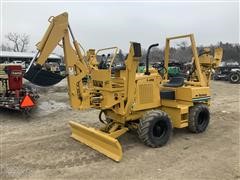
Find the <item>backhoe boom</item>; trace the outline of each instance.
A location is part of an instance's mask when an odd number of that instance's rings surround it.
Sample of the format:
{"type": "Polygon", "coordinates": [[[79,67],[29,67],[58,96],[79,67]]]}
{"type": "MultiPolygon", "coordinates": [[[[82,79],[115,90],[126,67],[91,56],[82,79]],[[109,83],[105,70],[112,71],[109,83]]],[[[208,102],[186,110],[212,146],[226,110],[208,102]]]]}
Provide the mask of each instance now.
{"type": "Polygon", "coordinates": [[[89,98],[88,92],[85,91],[83,85],[82,80],[85,76],[89,74],[89,70],[87,65],[80,50],[79,44],[74,37],[72,31],[68,22],[68,13],[64,13],[49,19],[50,24],[41,41],[37,45],[38,52],[36,58],[33,59],[31,65],[28,69],[24,77],[36,85],[49,86],[55,84],[60,81],[64,78],[63,76],[46,71],[42,69],[42,65],[46,62],[48,57],[59,44],[62,40],[62,45],[64,52],[64,61],[66,66],[67,72],[70,102],[72,107],[75,108],[85,109],[90,107],[89,101],[85,99],[89,98]],[[72,46],[70,40],[69,34],[72,36],[74,48],[72,46]]]}

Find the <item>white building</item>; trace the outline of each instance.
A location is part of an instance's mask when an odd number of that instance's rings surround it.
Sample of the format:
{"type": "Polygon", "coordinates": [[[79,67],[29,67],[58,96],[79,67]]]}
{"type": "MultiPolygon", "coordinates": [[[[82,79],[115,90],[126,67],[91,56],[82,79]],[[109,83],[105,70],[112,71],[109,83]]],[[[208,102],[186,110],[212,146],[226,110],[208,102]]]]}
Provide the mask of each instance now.
{"type": "MultiPolygon", "coordinates": [[[[19,61],[23,62],[27,64],[29,64],[32,59],[35,55],[35,53],[23,52],[14,52],[4,51],[0,51],[0,63],[2,63],[6,62],[10,63],[14,61],[16,62],[16,61],[20,62],[19,61]]],[[[62,58],[61,57],[54,54],[51,54],[48,58],[47,62],[58,62],[58,63],[62,62],[62,58]]]]}

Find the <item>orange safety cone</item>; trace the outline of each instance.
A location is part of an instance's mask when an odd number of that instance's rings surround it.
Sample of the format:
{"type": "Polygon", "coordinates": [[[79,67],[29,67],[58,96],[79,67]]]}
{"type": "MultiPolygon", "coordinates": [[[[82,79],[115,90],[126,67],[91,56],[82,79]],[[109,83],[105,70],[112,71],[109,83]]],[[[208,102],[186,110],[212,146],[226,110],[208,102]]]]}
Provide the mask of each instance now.
{"type": "Polygon", "coordinates": [[[30,107],[34,106],[35,105],[30,96],[26,95],[23,99],[20,105],[21,108],[30,107]]]}

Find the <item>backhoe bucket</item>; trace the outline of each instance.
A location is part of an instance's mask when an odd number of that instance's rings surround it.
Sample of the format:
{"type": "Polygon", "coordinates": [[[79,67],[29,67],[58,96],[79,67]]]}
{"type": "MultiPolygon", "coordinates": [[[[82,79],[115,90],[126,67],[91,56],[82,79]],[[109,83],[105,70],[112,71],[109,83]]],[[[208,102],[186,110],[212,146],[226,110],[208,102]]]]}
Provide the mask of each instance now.
{"type": "Polygon", "coordinates": [[[24,75],[24,78],[28,80],[32,83],[39,86],[50,86],[54,85],[58,83],[63,79],[66,77],[55,73],[52,73],[54,72],[44,70],[40,67],[39,67],[32,65],[24,75]]]}
{"type": "Polygon", "coordinates": [[[71,137],[96,150],[110,158],[116,161],[120,161],[122,158],[122,148],[118,140],[112,137],[108,134],[101,131],[93,128],[89,128],[82,125],[78,123],[71,121],[69,122],[71,129],[72,133],[71,137]]]}

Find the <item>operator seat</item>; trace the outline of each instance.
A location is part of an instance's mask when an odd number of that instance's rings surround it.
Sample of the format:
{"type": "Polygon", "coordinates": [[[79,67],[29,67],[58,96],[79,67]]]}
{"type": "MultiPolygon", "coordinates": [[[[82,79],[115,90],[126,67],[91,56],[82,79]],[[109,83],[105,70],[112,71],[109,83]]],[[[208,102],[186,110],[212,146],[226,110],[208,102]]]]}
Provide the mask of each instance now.
{"type": "Polygon", "coordinates": [[[184,78],[182,77],[172,77],[169,82],[163,84],[163,86],[168,87],[180,87],[184,85],[184,78]]]}

